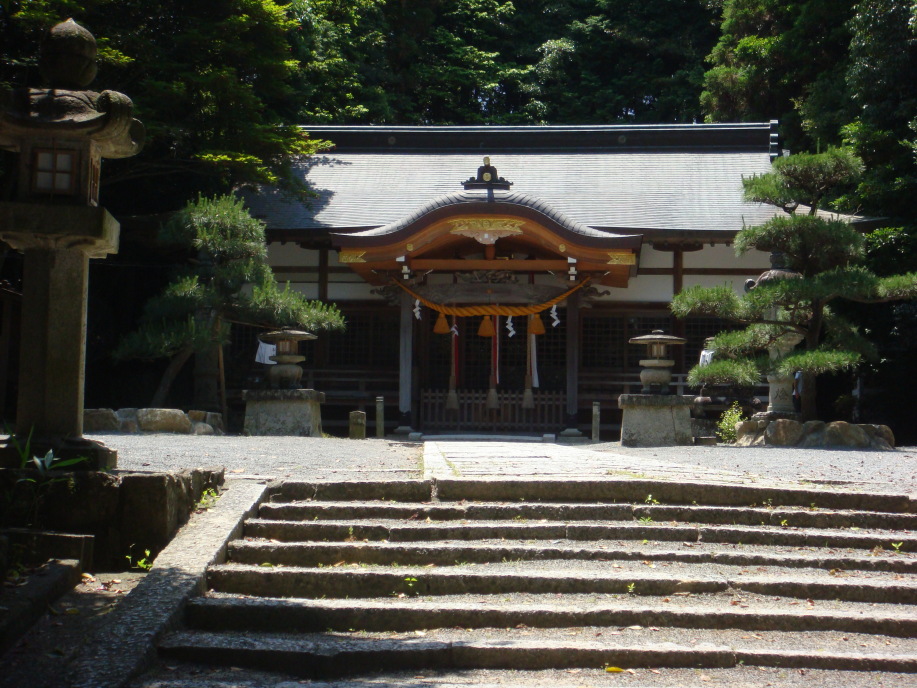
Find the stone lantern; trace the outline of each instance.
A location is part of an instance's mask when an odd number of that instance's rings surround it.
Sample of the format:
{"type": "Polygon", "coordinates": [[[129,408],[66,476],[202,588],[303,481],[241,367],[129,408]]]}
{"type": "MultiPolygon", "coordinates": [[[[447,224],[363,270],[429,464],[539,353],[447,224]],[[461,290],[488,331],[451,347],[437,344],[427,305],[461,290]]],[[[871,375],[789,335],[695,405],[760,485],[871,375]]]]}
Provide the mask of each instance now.
{"type": "Polygon", "coordinates": [[[651,334],[631,338],[628,343],[647,346],[647,358],[640,360],[642,389],[640,394],[621,394],[618,399],[618,405],[622,409],[621,440],[623,446],[665,446],[694,444],[690,421],[690,408],[695,397],[687,395],[673,395],[668,392],[671,379],[671,370],[675,362],[669,358],[669,346],[683,345],[686,339],[665,334],[660,330],[654,330],[651,334]]]}
{"type": "Polygon", "coordinates": [[[300,341],[313,340],[317,338],[314,334],[302,331],[290,329],[282,329],[277,331],[269,332],[258,337],[265,342],[275,344],[276,348],[276,354],[270,358],[277,363],[269,368],[268,375],[269,386],[273,389],[299,389],[303,371],[299,364],[306,358],[298,353],[298,346],[300,341]]]}
{"type": "MultiPolygon", "coordinates": [[[[782,375],[773,371],[766,376],[769,384],[769,401],[766,413],[755,414],[755,419],[775,419],[782,418],[795,419],[797,415],[794,408],[792,399],[793,375],[782,375]]],[[[782,280],[799,278],[800,274],[786,267],[784,253],[774,252],[770,255],[771,269],[764,272],[755,280],[748,279],[745,284],[745,290],[750,291],[760,285],[782,280]]],[[[768,347],[769,358],[775,362],[789,354],[804,337],[797,333],[785,333],[768,347]]],[[[777,319],[777,310],[775,306],[770,316],[771,321],[777,319]]]]}
{"type": "MultiPolygon", "coordinates": [[[[114,466],[115,452],[82,438],[88,260],[118,252],[119,224],[98,202],[101,158],[125,158],[139,153],[145,136],[142,124],[132,117],[132,102],[126,95],[111,91],[96,92],[85,90],[96,74],[96,44],[93,35],[70,19],[51,28],[43,40],[39,62],[45,88],[18,88],[0,98],[0,148],[19,154],[14,201],[0,203],[0,239],[24,254],[22,346],[16,432],[23,439],[31,433],[34,454],[53,449],[58,456],[88,456],[96,468],[114,466]]],[[[19,459],[8,451],[4,463],[19,459]]]]}
{"type": "Polygon", "coordinates": [[[641,367],[640,378],[642,385],[641,394],[668,394],[671,377],[671,371],[676,361],[669,358],[669,347],[675,345],[685,345],[686,339],[666,334],[661,330],[653,330],[651,334],[630,338],[629,343],[647,346],[647,358],[639,361],[641,367]]]}
{"type": "Polygon", "coordinates": [[[244,430],[248,435],[322,436],[321,405],[324,401],[324,393],[301,388],[302,369],[298,364],[305,359],[298,351],[299,341],[312,340],[318,338],[311,333],[290,329],[283,329],[260,335],[260,340],[277,345],[276,354],[270,358],[277,363],[268,370],[268,389],[243,390],[243,398],[246,402],[244,430]]]}

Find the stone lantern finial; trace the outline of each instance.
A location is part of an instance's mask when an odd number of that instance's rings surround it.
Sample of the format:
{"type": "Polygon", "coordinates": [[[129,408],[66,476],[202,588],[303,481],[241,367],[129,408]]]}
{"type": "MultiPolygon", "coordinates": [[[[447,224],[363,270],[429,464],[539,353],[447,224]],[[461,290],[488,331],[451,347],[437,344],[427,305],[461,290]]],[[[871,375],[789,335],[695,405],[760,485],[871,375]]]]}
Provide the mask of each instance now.
{"type": "Polygon", "coordinates": [[[39,66],[43,78],[49,87],[74,90],[85,89],[95,78],[97,71],[96,59],[97,53],[97,45],[94,36],[71,18],[50,28],[42,40],[39,59],[39,66]]]}

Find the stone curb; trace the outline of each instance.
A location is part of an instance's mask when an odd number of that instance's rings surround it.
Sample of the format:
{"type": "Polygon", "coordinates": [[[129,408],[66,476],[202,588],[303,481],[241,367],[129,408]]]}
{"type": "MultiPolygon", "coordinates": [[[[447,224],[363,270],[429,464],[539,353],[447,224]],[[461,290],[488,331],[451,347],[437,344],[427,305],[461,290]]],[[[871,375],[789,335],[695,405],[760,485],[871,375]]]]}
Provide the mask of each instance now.
{"type": "Polygon", "coordinates": [[[582,547],[572,544],[566,547],[527,545],[473,545],[426,543],[412,544],[390,543],[278,543],[238,541],[230,544],[230,558],[234,563],[256,565],[267,561],[284,566],[328,566],[339,562],[387,566],[394,562],[401,566],[453,565],[458,561],[470,563],[499,563],[507,561],[669,561],[690,564],[717,564],[737,566],[778,566],[792,568],[836,569],[917,574],[917,559],[885,557],[844,557],[828,555],[796,555],[762,552],[704,552],[669,550],[616,550],[592,547],[582,547]]]}
{"type": "Polygon", "coordinates": [[[75,658],[67,673],[65,685],[75,688],[119,688],[150,665],[156,657],[155,642],[164,632],[175,626],[188,599],[204,592],[206,570],[209,565],[224,560],[228,542],[240,536],[242,519],[254,513],[266,490],[266,485],[236,480],[227,483],[227,489],[211,509],[194,515],[156,559],[150,573],[121,603],[104,624],[84,645],[85,650],[75,658]]]}
{"type": "Polygon", "coordinates": [[[33,575],[29,576],[24,586],[4,589],[0,595],[0,604],[4,609],[0,617],[0,657],[47,611],[50,604],[73,588],[80,582],[81,568],[79,560],[50,560],[43,565],[33,575]]]}
{"type": "Polygon", "coordinates": [[[526,524],[519,523],[427,524],[360,524],[309,522],[304,523],[279,520],[250,519],[245,526],[246,536],[274,539],[280,541],[313,540],[345,541],[349,539],[397,542],[421,542],[467,538],[472,536],[478,539],[595,541],[600,540],[648,540],[703,542],[709,543],[832,548],[871,549],[889,546],[891,540],[899,540],[902,551],[910,552],[917,551],[917,535],[859,534],[781,529],[762,527],[744,527],[646,524],[620,521],[617,525],[593,524],[569,524],[562,522],[526,524]]]}
{"type": "Polygon", "coordinates": [[[209,586],[222,592],[269,597],[287,597],[334,598],[396,595],[400,593],[426,596],[466,594],[476,595],[518,593],[627,594],[633,590],[639,595],[664,595],[682,592],[709,593],[738,590],[772,596],[857,602],[894,602],[898,604],[917,604],[917,585],[897,584],[868,581],[848,581],[786,580],[764,576],[745,576],[730,580],[723,576],[689,578],[684,576],[677,578],[661,573],[655,576],[637,575],[631,572],[604,576],[556,571],[513,573],[454,571],[407,567],[394,571],[333,570],[291,567],[287,568],[267,568],[258,566],[228,564],[209,567],[209,586]]]}
{"type": "Polygon", "coordinates": [[[186,609],[186,623],[197,630],[274,631],[281,628],[286,632],[346,631],[355,628],[370,632],[406,632],[439,628],[511,628],[523,625],[529,628],[614,627],[649,624],[657,626],[698,629],[735,629],[751,631],[822,631],[877,634],[906,638],[917,637],[917,618],[906,614],[886,615],[879,613],[867,616],[857,612],[827,612],[724,609],[699,606],[668,609],[658,603],[635,603],[628,607],[591,604],[588,609],[577,609],[551,604],[509,604],[504,607],[484,609],[477,603],[408,602],[401,600],[318,600],[267,598],[202,597],[192,600],[186,609]]]}
{"type": "Polygon", "coordinates": [[[378,670],[449,668],[478,669],[534,669],[613,666],[625,668],[732,668],[740,665],[897,672],[917,672],[917,656],[892,656],[829,652],[816,655],[790,651],[734,650],[726,646],[702,645],[687,647],[669,644],[609,647],[594,643],[567,643],[506,641],[493,644],[481,642],[390,641],[335,642],[298,642],[271,636],[247,636],[243,642],[221,634],[180,632],[172,635],[160,645],[163,652],[174,659],[225,664],[288,672],[301,676],[330,677],[378,670]]]}

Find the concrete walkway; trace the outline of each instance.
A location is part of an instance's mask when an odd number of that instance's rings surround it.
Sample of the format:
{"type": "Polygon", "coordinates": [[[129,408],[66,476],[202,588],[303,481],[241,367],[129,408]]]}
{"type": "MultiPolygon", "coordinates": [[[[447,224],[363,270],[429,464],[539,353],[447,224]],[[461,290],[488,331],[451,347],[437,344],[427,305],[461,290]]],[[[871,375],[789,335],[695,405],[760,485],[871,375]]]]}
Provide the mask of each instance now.
{"type": "Polygon", "coordinates": [[[423,458],[425,478],[509,478],[572,479],[631,478],[710,482],[734,484],[770,484],[799,485],[798,481],[763,479],[751,474],[660,460],[650,456],[635,456],[605,451],[596,451],[582,445],[576,446],[531,442],[453,441],[425,441],[423,458]]]}

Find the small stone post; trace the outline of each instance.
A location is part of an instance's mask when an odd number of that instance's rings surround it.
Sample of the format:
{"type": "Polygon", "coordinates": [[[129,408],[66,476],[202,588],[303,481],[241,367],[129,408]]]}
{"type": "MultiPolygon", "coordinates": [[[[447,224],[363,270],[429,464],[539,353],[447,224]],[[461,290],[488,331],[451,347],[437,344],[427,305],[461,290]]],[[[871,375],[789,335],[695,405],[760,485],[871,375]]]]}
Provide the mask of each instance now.
{"type": "Polygon", "coordinates": [[[349,415],[349,439],[366,439],[366,413],[362,411],[352,411],[349,415]]]}
{"type": "Polygon", "coordinates": [[[595,401],[592,405],[592,441],[597,444],[600,440],[600,402],[595,401]]]}
{"type": "Polygon", "coordinates": [[[376,434],[377,438],[384,438],[385,434],[384,421],[384,397],[380,396],[376,396],[376,434]]]}

